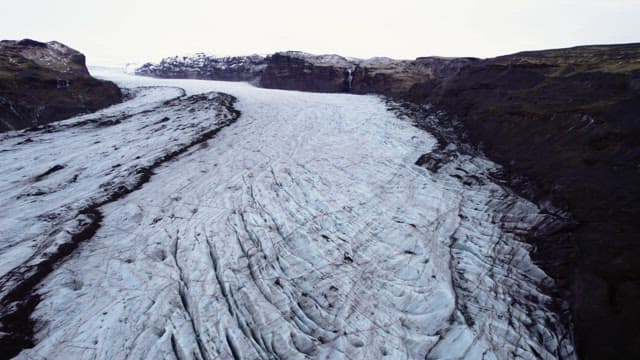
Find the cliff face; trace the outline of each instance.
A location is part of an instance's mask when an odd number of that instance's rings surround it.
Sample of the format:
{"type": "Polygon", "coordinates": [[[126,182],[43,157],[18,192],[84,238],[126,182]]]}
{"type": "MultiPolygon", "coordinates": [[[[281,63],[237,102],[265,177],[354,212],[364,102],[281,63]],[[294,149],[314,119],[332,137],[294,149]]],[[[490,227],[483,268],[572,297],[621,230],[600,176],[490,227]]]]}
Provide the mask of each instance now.
{"type": "Polygon", "coordinates": [[[271,88],[319,92],[350,92],[358,94],[374,93],[394,97],[409,98],[413,92],[413,87],[427,80],[442,78],[445,73],[455,72],[463,66],[478,60],[470,58],[419,58],[415,60],[397,60],[386,58],[374,58],[365,60],[341,57],[336,55],[313,55],[300,52],[289,51],[274,54],[271,58],[260,81],[260,85],[266,88],[271,88]]]}
{"type": "Polygon", "coordinates": [[[316,56],[300,52],[292,52],[282,52],[272,55],[271,59],[260,81],[261,87],[292,90],[323,92],[340,92],[345,91],[345,72],[349,69],[355,69],[355,61],[336,55],[320,56],[316,56]]]}
{"type": "Polygon", "coordinates": [[[163,78],[178,78],[254,82],[266,88],[319,92],[350,92],[358,94],[381,94],[394,97],[408,98],[422,90],[421,85],[426,81],[441,79],[469,64],[480,60],[471,58],[419,58],[415,60],[397,60],[386,58],[359,59],[342,57],[337,55],[315,55],[296,51],[278,52],[266,57],[256,55],[248,56],[218,57],[199,54],[192,56],[178,56],[166,58],[156,64],[148,63],[137,69],[135,73],[139,75],[163,78]]]}
{"type": "Polygon", "coordinates": [[[222,57],[210,56],[200,53],[193,56],[178,56],[162,59],[160,63],[156,64],[148,63],[135,71],[137,75],[165,78],[176,78],[199,79],[231,81],[256,81],[262,74],[267,65],[268,58],[258,55],[244,56],[222,57]]]}
{"type": "Polygon", "coordinates": [[[63,119],[85,112],[92,112],[119,102],[122,96],[118,87],[113,83],[92,78],[86,68],[84,55],[58,42],[42,43],[30,40],[20,41],[0,41],[0,131],[15,130],[63,119]]]}
{"type": "Polygon", "coordinates": [[[538,247],[534,256],[557,281],[571,302],[578,352],[584,358],[629,358],[640,351],[640,264],[637,260],[640,256],[640,147],[640,44],[601,46],[521,53],[472,63],[445,79],[430,80],[416,87],[413,100],[434,104],[460,121],[471,142],[480,146],[489,157],[505,166],[511,186],[525,196],[540,202],[550,202],[570,212],[575,222],[561,231],[548,232],[543,230],[532,235],[531,241],[538,247]],[[521,177],[529,179],[527,186],[518,181],[521,177]]]}

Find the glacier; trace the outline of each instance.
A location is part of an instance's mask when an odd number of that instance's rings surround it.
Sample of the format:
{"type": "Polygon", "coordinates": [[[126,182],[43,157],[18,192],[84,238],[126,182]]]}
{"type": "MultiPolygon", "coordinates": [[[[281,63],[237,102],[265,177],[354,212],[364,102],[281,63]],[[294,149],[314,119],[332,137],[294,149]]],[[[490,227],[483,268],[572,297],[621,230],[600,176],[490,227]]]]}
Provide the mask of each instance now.
{"type": "Polygon", "coordinates": [[[421,155],[436,151],[437,138],[415,126],[415,120],[389,111],[384,99],[374,96],[308,93],[257,88],[246,83],[143,78],[107,69],[93,69],[94,75],[113,81],[128,90],[129,101],[104,110],[25,132],[12,132],[0,136],[0,229],[0,284],[2,332],[7,336],[16,313],[31,318],[33,343],[16,355],[20,359],[92,359],[147,358],[202,359],[342,358],[347,359],[538,359],[575,358],[570,329],[557,313],[558,300],[548,294],[554,282],[530,260],[531,245],[523,241],[523,235],[548,220],[546,212],[491,179],[498,166],[482,157],[456,152],[435,171],[414,164],[421,155]]]}

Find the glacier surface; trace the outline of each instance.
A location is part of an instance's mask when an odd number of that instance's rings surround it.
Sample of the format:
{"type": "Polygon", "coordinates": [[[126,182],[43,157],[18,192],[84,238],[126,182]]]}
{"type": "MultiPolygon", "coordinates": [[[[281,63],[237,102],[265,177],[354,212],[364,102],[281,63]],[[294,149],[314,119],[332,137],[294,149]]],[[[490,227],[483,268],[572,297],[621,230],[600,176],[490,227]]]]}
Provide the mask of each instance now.
{"type": "Polygon", "coordinates": [[[244,83],[143,78],[101,69],[93,73],[131,89],[131,100],[94,114],[78,117],[29,133],[10,133],[0,138],[0,229],[0,293],[5,313],[20,307],[20,285],[65,244],[76,241],[78,248],[60,259],[27,293],[37,297],[31,317],[34,321],[34,346],[19,353],[18,359],[82,359],[147,358],[207,359],[335,358],[446,359],[535,359],[574,358],[570,333],[553,309],[556,303],[544,292],[554,284],[529,258],[530,247],[520,237],[546,218],[537,207],[490,180],[496,165],[480,157],[458,154],[434,172],[414,164],[419,157],[434,150],[436,138],[388,110],[380,97],[339,94],[318,94],[260,89],[244,83]],[[77,235],[93,224],[96,230],[80,242],[77,235]]]}

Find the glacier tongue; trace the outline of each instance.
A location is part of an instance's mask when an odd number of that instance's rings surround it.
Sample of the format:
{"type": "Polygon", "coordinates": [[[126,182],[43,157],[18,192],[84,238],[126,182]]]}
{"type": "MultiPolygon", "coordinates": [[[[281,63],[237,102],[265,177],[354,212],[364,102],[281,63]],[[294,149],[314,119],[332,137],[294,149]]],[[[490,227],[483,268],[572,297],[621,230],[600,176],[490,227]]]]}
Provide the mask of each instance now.
{"type": "MultiPolygon", "coordinates": [[[[98,231],[42,281],[37,289],[41,299],[33,314],[36,320],[35,347],[22,351],[18,358],[245,358],[470,358],[523,359],[574,357],[568,332],[550,309],[551,300],[542,290],[551,280],[529,260],[530,247],[517,238],[544,218],[536,207],[492,182],[487,174],[496,166],[483,159],[457,155],[435,173],[413,164],[419,156],[432,150],[437,140],[388,111],[377,97],[261,90],[245,84],[187,80],[161,80],[103,73],[125,86],[173,86],[183,88],[188,95],[203,93],[212,101],[217,90],[237,96],[241,117],[210,140],[155,168],[150,181],[121,199],[99,206],[103,217],[98,231]]],[[[43,180],[46,186],[49,211],[58,211],[99,197],[99,184],[131,181],[131,173],[106,171],[116,165],[135,167],[135,162],[158,157],[173,145],[206,130],[200,127],[224,109],[195,107],[201,100],[173,99],[183,105],[193,101],[195,106],[170,106],[163,97],[176,98],[175,89],[163,87],[137,89],[142,94],[156,94],[147,102],[139,94],[125,113],[146,105],[141,115],[98,131],[84,131],[82,127],[61,128],[58,132],[34,134],[18,156],[14,149],[17,138],[2,139],[0,156],[4,163],[40,155],[43,171],[63,162],[64,167],[43,180]],[[42,149],[46,143],[57,151],[98,141],[117,148],[117,157],[91,150],[61,158],[42,149]],[[73,168],[93,176],[57,188],[56,182],[73,175],[73,168]],[[166,133],[156,129],[171,123],[166,133]]],[[[18,211],[22,216],[3,216],[0,225],[14,230],[2,243],[3,265],[24,253],[11,267],[22,264],[34,251],[22,243],[58,224],[46,224],[32,201],[3,204],[3,215],[18,211]]],[[[7,200],[25,192],[26,165],[18,165],[2,178],[7,200]]],[[[93,118],[107,119],[128,106],[124,104],[96,114],[93,118]]],[[[224,115],[211,126],[226,124],[224,115]]]]}

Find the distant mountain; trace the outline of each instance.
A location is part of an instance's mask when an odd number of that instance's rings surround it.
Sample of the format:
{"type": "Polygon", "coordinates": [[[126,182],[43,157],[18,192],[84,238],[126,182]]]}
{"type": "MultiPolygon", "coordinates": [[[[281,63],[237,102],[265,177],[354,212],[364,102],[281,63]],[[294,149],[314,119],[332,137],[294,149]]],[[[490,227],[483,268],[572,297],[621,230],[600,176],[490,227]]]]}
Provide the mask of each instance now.
{"type": "Polygon", "coordinates": [[[192,56],[176,56],[163,59],[157,64],[147,63],[134,72],[139,75],[166,78],[186,78],[231,81],[254,81],[260,78],[267,65],[268,57],[258,55],[242,56],[220,57],[213,56],[202,53],[199,53],[192,56]]]}
{"type": "Polygon", "coordinates": [[[319,92],[340,92],[344,91],[360,94],[379,94],[399,98],[406,98],[411,96],[414,86],[424,81],[443,77],[447,74],[453,72],[470,63],[479,61],[473,58],[453,58],[431,57],[420,58],[413,60],[399,60],[382,57],[367,59],[348,58],[335,55],[314,55],[296,51],[278,52],[272,56],[260,82],[261,86],[269,88],[319,92]]]}
{"type": "Polygon", "coordinates": [[[362,94],[372,93],[398,97],[406,97],[410,95],[413,86],[429,79],[437,78],[444,72],[448,73],[479,59],[469,58],[445,58],[437,57],[419,58],[415,60],[399,60],[382,57],[367,59],[349,58],[334,54],[326,55],[316,55],[298,51],[286,51],[267,56],[252,55],[246,56],[217,57],[201,53],[191,56],[177,56],[165,58],[156,64],[148,63],[134,71],[138,75],[164,78],[178,78],[235,81],[249,81],[266,88],[320,92],[350,92],[362,94]]]}
{"type": "Polygon", "coordinates": [[[0,40],[0,131],[15,130],[63,119],[82,113],[95,111],[121,101],[122,94],[119,88],[113,83],[92,78],[88,72],[83,54],[58,42],[41,43],[33,40],[26,39],[20,41],[0,40]]]}

